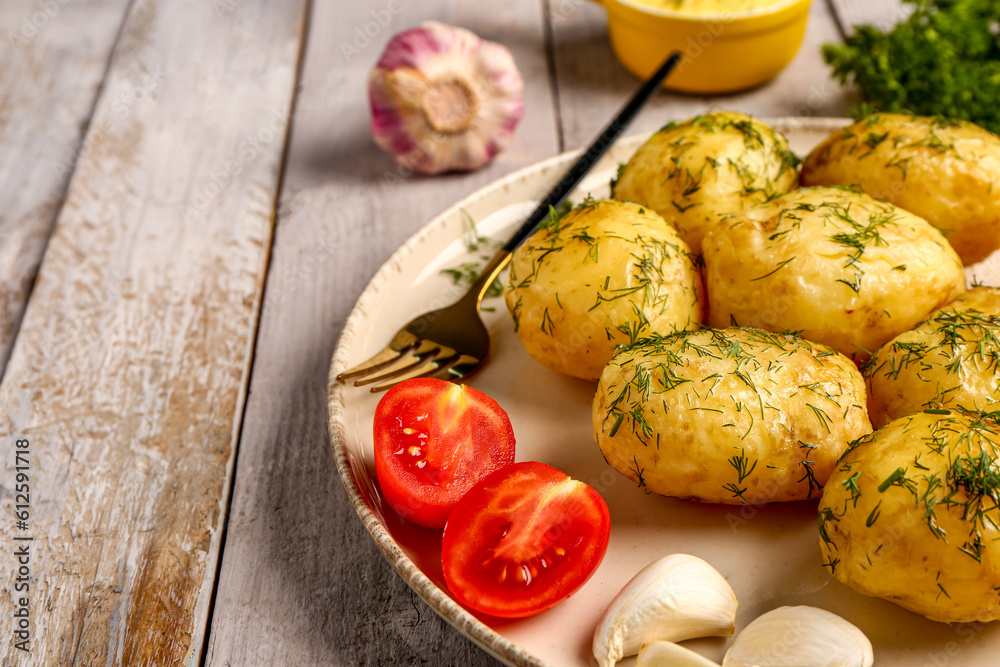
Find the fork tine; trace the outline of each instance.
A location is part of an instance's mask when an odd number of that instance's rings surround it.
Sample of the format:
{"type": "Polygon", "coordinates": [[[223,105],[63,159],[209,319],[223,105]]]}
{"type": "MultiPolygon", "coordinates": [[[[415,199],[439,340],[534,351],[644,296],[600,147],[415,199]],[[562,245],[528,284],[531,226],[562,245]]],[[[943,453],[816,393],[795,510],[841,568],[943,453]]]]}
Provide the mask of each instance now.
{"type": "Polygon", "coordinates": [[[429,358],[392,373],[387,373],[377,378],[366,380],[365,384],[379,383],[370,390],[374,393],[387,389],[406,380],[424,376],[439,369],[444,364],[454,361],[455,357],[443,357],[439,355],[435,355],[429,358]]]}
{"type": "Polygon", "coordinates": [[[367,376],[355,381],[354,386],[360,386],[392,380],[392,385],[407,378],[415,369],[423,368],[443,358],[449,357],[455,354],[454,350],[436,345],[431,341],[423,341],[420,347],[395,363],[391,364],[378,372],[367,376]]]}
{"type": "Polygon", "coordinates": [[[433,363],[424,366],[408,374],[404,377],[397,377],[383,383],[373,386],[370,391],[376,393],[386,390],[398,383],[416,377],[432,378],[451,381],[459,379],[469,374],[480,366],[480,361],[468,355],[455,355],[445,358],[439,357],[433,360],[433,363]]]}
{"type": "Polygon", "coordinates": [[[398,351],[387,346],[366,361],[337,375],[337,382],[343,382],[356,377],[370,374],[376,372],[382,368],[391,364],[404,355],[408,355],[413,346],[398,351]]]}
{"type": "Polygon", "coordinates": [[[437,353],[438,347],[433,341],[416,339],[413,335],[408,335],[412,342],[406,341],[399,345],[399,334],[387,347],[366,362],[338,376],[338,379],[349,379],[357,377],[362,378],[354,382],[354,386],[360,386],[377,380],[366,380],[372,375],[396,370],[400,367],[412,363],[411,357],[422,358],[433,352],[437,353]]]}
{"type": "Polygon", "coordinates": [[[442,348],[441,353],[429,358],[422,364],[415,364],[406,370],[379,378],[377,386],[372,388],[373,392],[381,391],[406,380],[421,377],[429,377],[435,374],[443,372],[455,365],[461,357],[449,348],[442,348]]]}
{"type": "Polygon", "coordinates": [[[428,344],[428,341],[421,340],[404,328],[397,332],[388,345],[375,355],[366,361],[337,375],[337,381],[340,382],[357,377],[369,375],[380,370],[385,367],[390,365],[400,358],[409,355],[415,348],[418,353],[425,352],[433,347],[433,343],[428,344]]]}

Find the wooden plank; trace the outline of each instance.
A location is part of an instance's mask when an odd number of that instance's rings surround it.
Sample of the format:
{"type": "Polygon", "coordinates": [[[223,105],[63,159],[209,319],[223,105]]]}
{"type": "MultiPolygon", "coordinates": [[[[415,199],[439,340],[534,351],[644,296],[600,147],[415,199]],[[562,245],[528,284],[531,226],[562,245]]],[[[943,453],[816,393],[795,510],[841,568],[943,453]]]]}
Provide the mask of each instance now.
{"type": "Polygon", "coordinates": [[[558,150],[545,54],[543,17],[539,0],[511,0],[500,5],[442,0],[407,3],[382,27],[374,17],[391,5],[383,0],[346,3],[315,0],[311,29],[279,217],[236,476],[236,484],[208,650],[207,665],[327,665],[448,664],[470,666],[498,664],[438,617],[395,575],[358,520],[337,476],[326,428],[326,379],[333,348],[351,307],[372,274],[398,245],[424,222],[471,191],[516,168],[555,154],[558,150]],[[511,146],[489,167],[473,174],[436,177],[408,176],[374,145],[370,136],[365,79],[390,35],[430,18],[470,28],[482,36],[509,45],[526,82],[526,114],[511,146]],[[375,35],[348,60],[343,49],[365,30],[375,35]]]}
{"type": "Polygon", "coordinates": [[[828,0],[842,30],[846,33],[854,32],[852,27],[863,24],[871,24],[883,30],[888,29],[909,16],[913,9],[912,5],[906,5],[900,0],[828,0]]]}
{"type": "MultiPolygon", "coordinates": [[[[5,638],[3,665],[198,664],[201,652],[252,348],[272,232],[272,217],[305,17],[304,2],[169,0],[133,0],[88,135],[48,248],[0,389],[0,452],[6,468],[13,471],[15,452],[28,452],[31,504],[27,530],[17,530],[8,519],[0,527],[5,554],[13,543],[29,545],[30,658],[5,638]],[[15,449],[15,438],[31,443],[26,450],[15,449]]],[[[13,556],[6,555],[1,573],[0,615],[6,638],[15,609],[13,556]]],[[[13,517],[14,498],[7,486],[0,505],[4,518],[13,517]]]]}
{"type": "MultiPolygon", "coordinates": [[[[773,80],[757,88],[739,93],[713,96],[686,95],[664,91],[657,96],[636,120],[629,132],[653,132],[669,120],[687,118],[712,109],[741,111],[760,117],[791,116],[844,116],[856,101],[854,94],[840,86],[832,77],[820,54],[820,44],[841,39],[829,7],[823,0],[814,0],[804,41],[800,50],[790,65],[773,80]]],[[[581,0],[563,0],[551,4],[555,60],[563,125],[562,131],[567,149],[585,146],[597,133],[639,83],[616,59],[608,42],[606,13],[599,5],[581,0]]]]}
{"type": "Polygon", "coordinates": [[[129,0],[85,0],[68,4],[53,1],[41,3],[36,0],[7,0],[0,5],[0,188],[0,377],[6,364],[30,290],[64,194],[129,0]]]}

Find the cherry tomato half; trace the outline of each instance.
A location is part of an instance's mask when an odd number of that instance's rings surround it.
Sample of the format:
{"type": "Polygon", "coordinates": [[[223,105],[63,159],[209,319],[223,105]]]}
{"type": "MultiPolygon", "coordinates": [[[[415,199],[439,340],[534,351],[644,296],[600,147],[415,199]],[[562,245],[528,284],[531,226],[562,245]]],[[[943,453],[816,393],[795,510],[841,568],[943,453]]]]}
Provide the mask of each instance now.
{"type": "Polygon", "coordinates": [[[606,503],[597,491],[554,468],[538,462],[521,462],[493,473],[473,487],[455,506],[444,530],[442,553],[443,573],[449,589],[459,602],[473,609],[492,616],[511,618],[530,616],[552,608],[567,598],[589,579],[603,559],[609,541],[610,517],[606,503]]]}
{"type": "Polygon", "coordinates": [[[376,409],[374,421],[374,437],[376,472],[383,493],[390,506],[404,518],[424,526],[435,528],[443,527],[455,503],[477,482],[490,473],[512,463],[515,455],[515,441],[509,418],[495,400],[475,389],[441,380],[424,378],[404,381],[391,388],[381,399],[376,409]]]}

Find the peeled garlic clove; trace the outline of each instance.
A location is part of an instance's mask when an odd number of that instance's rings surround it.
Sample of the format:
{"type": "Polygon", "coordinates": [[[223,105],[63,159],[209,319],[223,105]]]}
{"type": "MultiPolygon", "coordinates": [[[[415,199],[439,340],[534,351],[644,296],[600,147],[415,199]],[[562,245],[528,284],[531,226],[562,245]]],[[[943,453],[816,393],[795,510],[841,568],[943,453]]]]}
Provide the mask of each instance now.
{"type": "Polygon", "coordinates": [[[765,613],[746,626],[737,637],[724,658],[723,667],[871,667],[874,661],[872,645],[866,636],[854,625],[831,612],[809,606],[787,606],[765,613]]]}
{"type": "Polygon", "coordinates": [[[639,651],[635,667],[721,667],[716,663],[691,650],[674,643],[665,641],[658,641],[643,646],[639,651]]]}
{"type": "Polygon", "coordinates": [[[725,578],[704,560],[687,554],[672,554],[652,563],[637,574],[617,595],[606,610],[595,632],[593,643],[593,653],[601,667],[610,667],[623,657],[636,654],[643,645],[659,640],[675,642],[693,638],[732,635],[738,600],[725,578]]]}
{"type": "Polygon", "coordinates": [[[523,80],[508,49],[502,45],[482,40],[472,32],[429,20],[416,28],[394,35],[369,78],[372,134],[376,142],[404,167],[431,174],[452,170],[472,170],[490,162],[508,143],[523,113],[523,80]]]}

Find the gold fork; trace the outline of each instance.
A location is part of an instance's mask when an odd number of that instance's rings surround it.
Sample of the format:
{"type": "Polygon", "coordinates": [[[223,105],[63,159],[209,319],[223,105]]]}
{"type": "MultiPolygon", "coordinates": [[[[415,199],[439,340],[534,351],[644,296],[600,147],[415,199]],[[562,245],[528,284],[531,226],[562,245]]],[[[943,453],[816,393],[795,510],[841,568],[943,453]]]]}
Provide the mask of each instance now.
{"type": "Polygon", "coordinates": [[[546,197],[507,243],[491,260],[465,295],[452,305],[420,315],[399,330],[386,347],[364,363],[338,374],[337,381],[354,380],[355,386],[372,384],[371,392],[382,391],[404,380],[417,377],[430,377],[449,380],[458,380],[476,371],[485,363],[490,347],[490,336],[479,314],[481,302],[488,288],[510,260],[512,252],[532,233],[537,225],[566,198],[652,96],[680,59],[680,52],[674,52],[640,88],[546,197]]]}

